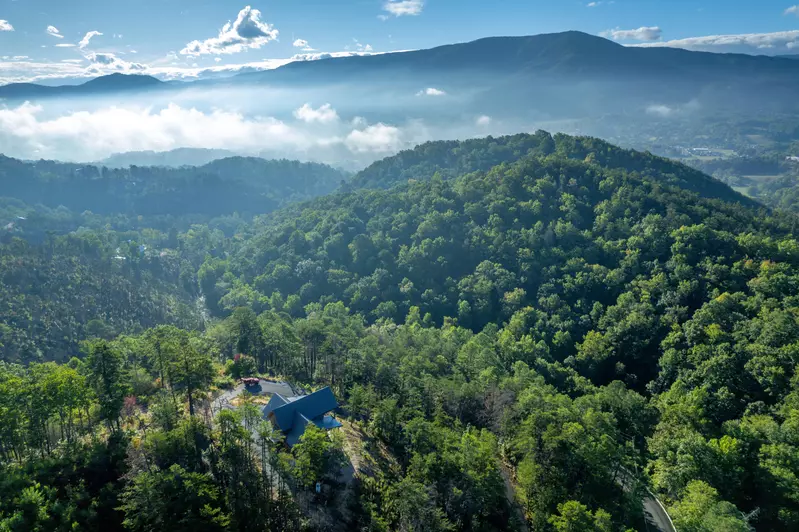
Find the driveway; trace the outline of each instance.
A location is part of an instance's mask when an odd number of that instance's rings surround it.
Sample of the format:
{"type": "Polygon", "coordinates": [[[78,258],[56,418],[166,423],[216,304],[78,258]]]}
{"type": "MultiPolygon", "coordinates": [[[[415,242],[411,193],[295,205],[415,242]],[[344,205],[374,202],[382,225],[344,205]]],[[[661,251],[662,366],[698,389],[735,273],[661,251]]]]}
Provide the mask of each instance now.
{"type": "Polygon", "coordinates": [[[255,386],[247,387],[243,384],[239,384],[232,389],[225,391],[211,402],[211,411],[215,414],[219,412],[223,409],[236,409],[232,402],[235,398],[242,394],[245,390],[254,395],[261,395],[278,393],[284,397],[294,397],[300,395],[292,386],[285,382],[266,380],[268,379],[259,379],[259,383],[255,386]]]}

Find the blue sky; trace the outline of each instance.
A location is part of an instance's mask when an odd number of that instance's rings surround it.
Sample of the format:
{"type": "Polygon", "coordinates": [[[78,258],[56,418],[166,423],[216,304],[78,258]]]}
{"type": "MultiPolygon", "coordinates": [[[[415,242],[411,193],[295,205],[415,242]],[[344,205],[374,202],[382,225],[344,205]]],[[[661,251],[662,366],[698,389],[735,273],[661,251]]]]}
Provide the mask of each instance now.
{"type": "Polygon", "coordinates": [[[244,24],[220,38],[221,27],[240,16],[247,4],[226,0],[0,0],[0,27],[14,31],[0,31],[0,82],[99,74],[110,70],[153,72],[165,76],[170,70],[177,72],[292,58],[295,54],[377,52],[422,48],[494,35],[525,35],[574,29],[607,36],[624,43],[670,44],[697,49],[759,53],[799,53],[799,6],[791,6],[796,0],[601,0],[594,2],[587,0],[286,0],[254,1],[242,20],[244,24]],[[700,36],[764,34],[757,36],[722,40],[688,40],[700,36]],[[88,40],[82,48],[78,44],[90,32],[101,32],[88,40]]]}

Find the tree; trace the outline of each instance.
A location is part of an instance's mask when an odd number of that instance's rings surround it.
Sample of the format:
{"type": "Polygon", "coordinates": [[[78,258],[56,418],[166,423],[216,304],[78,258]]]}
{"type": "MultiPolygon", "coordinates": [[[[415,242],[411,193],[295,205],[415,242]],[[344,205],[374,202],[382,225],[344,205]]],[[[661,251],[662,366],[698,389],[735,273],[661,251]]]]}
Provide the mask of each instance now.
{"type": "Polygon", "coordinates": [[[610,514],[601,509],[592,512],[584,505],[576,501],[570,501],[558,505],[558,511],[559,515],[555,515],[549,518],[550,523],[556,532],[612,532],[613,528],[610,514]]]}
{"type": "Polygon", "coordinates": [[[149,532],[155,530],[172,530],[178,532],[206,532],[225,531],[230,517],[223,511],[223,499],[210,477],[203,473],[188,472],[178,465],[173,465],[168,470],[144,471],[135,476],[131,483],[123,492],[120,498],[121,504],[120,508],[125,514],[124,527],[135,532],[149,532]]]}
{"type": "Polygon", "coordinates": [[[425,486],[408,478],[406,478],[390,488],[386,494],[387,506],[394,524],[394,529],[404,532],[441,532],[455,529],[447,520],[443,511],[436,507],[434,497],[425,486]]]}
{"type": "Polygon", "coordinates": [[[312,423],[308,423],[303,434],[297,443],[293,446],[292,451],[295,460],[292,474],[301,486],[309,489],[328,474],[337,473],[341,464],[341,447],[329,437],[326,431],[317,427],[312,423]]]}
{"type": "Polygon", "coordinates": [[[689,483],[682,498],[670,508],[670,514],[677,530],[688,532],[714,532],[718,531],[733,532],[749,532],[750,528],[743,516],[731,503],[719,499],[717,491],[704,482],[696,480],[689,483]]]}
{"type": "Polygon", "coordinates": [[[119,418],[121,409],[124,403],[124,399],[128,392],[128,387],[125,381],[122,367],[123,361],[121,354],[112,348],[106,340],[95,340],[88,343],[88,354],[86,362],[86,366],[89,373],[89,383],[93,388],[100,404],[101,418],[105,420],[111,429],[119,429],[119,418]]]}

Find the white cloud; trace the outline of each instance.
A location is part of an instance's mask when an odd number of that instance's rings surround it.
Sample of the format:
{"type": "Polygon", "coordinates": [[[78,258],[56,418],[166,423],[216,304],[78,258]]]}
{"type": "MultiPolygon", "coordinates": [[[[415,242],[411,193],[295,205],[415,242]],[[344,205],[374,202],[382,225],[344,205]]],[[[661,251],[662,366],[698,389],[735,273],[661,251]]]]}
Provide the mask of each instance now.
{"type": "MultiPolygon", "coordinates": [[[[289,58],[275,59],[241,63],[215,64],[211,66],[191,67],[177,61],[178,55],[174,53],[167,54],[164,58],[144,66],[145,70],[137,69],[137,73],[147,74],[163,80],[185,80],[212,79],[228,77],[241,73],[271,70],[295,61],[311,61],[339,57],[366,56],[393,52],[369,52],[343,51],[341,52],[321,52],[297,54],[289,58]]],[[[59,62],[30,62],[24,63],[10,62],[7,55],[0,62],[0,84],[13,83],[25,83],[46,81],[53,82],[57,80],[76,80],[98,76],[97,64],[92,68],[84,68],[59,62]]],[[[132,49],[129,53],[135,53],[132,49]]]]}
{"type": "Polygon", "coordinates": [[[83,63],[84,60],[82,59],[64,59],[60,61],[63,63],[68,63],[79,64],[83,63]]]}
{"type": "Polygon", "coordinates": [[[448,93],[442,90],[430,87],[420,91],[415,95],[419,96],[444,96],[448,93]]]}
{"type": "Polygon", "coordinates": [[[72,111],[60,116],[52,116],[53,109],[27,103],[14,108],[0,108],[0,144],[9,155],[26,158],[43,158],[76,161],[99,160],[113,153],[145,150],[164,151],[180,147],[228,149],[242,153],[267,153],[272,156],[334,161],[344,160],[370,162],[376,158],[408,147],[413,143],[429,140],[429,133],[420,124],[409,123],[403,128],[383,123],[368,124],[362,120],[357,123],[338,121],[333,129],[320,130],[319,126],[301,121],[285,122],[272,117],[250,117],[235,111],[217,109],[206,112],[172,103],[160,108],[148,106],[114,106],[91,110],[72,111]]]}
{"type": "Polygon", "coordinates": [[[784,15],[789,15],[793,14],[794,15],[799,16],[799,5],[795,5],[790,7],[785,10],[784,15]]]}
{"type": "Polygon", "coordinates": [[[739,51],[791,49],[799,47],[799,30],[757,34],[746,34],[718,35],[688,38],[654,43],[645,43],[637,45],[643,47],[670,47],[701,51],[739,51]]]}
{"type": "Polygon", "coordinates": [[[660,117],[666,117],[670,116],[674,113],[674,109],[668,106],[664,105],[651,105],[647,107],[646,112],[647,114],[660,117]]]}
{"type": "Polygon", "coordinates": [[[490,117],[486,115],[483,115],[478,117],[476,121],[476,125],[484,127],[490,125],[492,121],[491,117],[490,117]]]}
{"type": "Polygon", "coordinates": [[[4,20],[0,19],[0,31],[14,31],[14,29],[12,25],[6,20],[4,20]]]}
{"type": "Polygon", "coordinates": [[[75,46],[77,45],[70,43],[58,43],[60,44],[56,44],[55,47],[66,48],[76,47],[75,46]]]}
{"type": "Polygon", "coordinates": [[[321,106],[317,109],[314,109],[307,103],[294,111],[295,118],[307,123],[316,123],[327,124],[339,121],[339,117],[335,109],[328,103],[321,106]]]}
{"type": "Polygon", "coordinates": [[[99,74],[104,74],[108,72],[141,73],[149,68],[145,65],[126,61],[109,52],[95,52],[85,55],[86,59],[93,65],[88,69],[99,74]]]}
{"type": "Polygon", "coordinates": [[[315,51],[315,49],[310,46],[307,40],[303,39],[297,39],[293,42],[293,46],[298,48],[302,48],[303,51],[310,52],[315,51]]]}
{"type": "Polygon", "coordinates": [[[345,144],[352,152],[359,153],[371,152],[374,153],[385,153],[398,151],[402,146],[401,132],[399,128],[382,123],[378,123],[359,130],[354,130],[349,133],[345,140],[345,144]]]}
{"type": "Polygon", "coordinates": [[[305,141],[301,135],[282,122],[273,118],[247,120],[240,114],[222,111],[206,113],[172,104],[158,111],[139,108],[110,107],[92,112],[82,111],[51,119],[42,118],[43,107],[26,103],[14,109],[0,109],[0,141],[5,146],[14,146],[27,152],[73,160],[77,156],[89,160],[98,159],[117,152],[141,150],[168,150],[177,147],[192,147],[246,149],[266,145],[297,147],[304,145],[305,141]]]}
{"type": "Polygon", "coordinates": [[[602,32],[601,36],[618,41],[644,41],[648,42],[657,41],[662,38],[662,30],[658,27],[641,27],[637,29],[623,30],[618,28],[602,32]]]}
{"type": "Polygon", "coordinates": [[[92,38],[96,36],[101,36],[104,34],[98,31],[94,30],[86,33],[79,43],[79,49],[85,49],[89,45],[92,38]]]}
{"type": "MultiPolygon", "coordinates": [[[[396,17],[405,16],[415,16],[422,13],[424,6],[424,0],[387,0],[383,5],[383,10],[396,17]]],[[[388,17],[384,15],[380,18],[384,20],[388,17]]]]}
{"type": "Polygon", "coordinates": [[[60,34],[59,30],[55,27],[51,25],[48,25],[46,29],[47,34],[57,38],[62,39],[64,38],[64,36],[60,34]]]}
{"type": "Polygon", "coordinates": [[[261,11],[247,6],[239,12],[236,21],[225,24],[217,37],[207,39],[203,41],[196,40],[189,43],[180,53],[184,55],[196,56],[208,54],[228,54],[237,53],[249,49],[257,49],[265,44],[278,38],[279,32],[272,25],[261,21],[261,11]]]}

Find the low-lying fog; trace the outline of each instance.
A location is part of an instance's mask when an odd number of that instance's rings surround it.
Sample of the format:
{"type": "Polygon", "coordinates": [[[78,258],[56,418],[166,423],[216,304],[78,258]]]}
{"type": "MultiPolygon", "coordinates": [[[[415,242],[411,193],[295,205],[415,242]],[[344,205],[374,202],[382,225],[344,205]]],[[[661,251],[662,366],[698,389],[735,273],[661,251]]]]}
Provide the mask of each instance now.
{"type": "Polygon", "coordinates": [[[318,161],[350,167],[358,167],[426,140],[503,134],[536,128],[529,121],[491,115],[474,104],[474,92],[453,93],[443,88],[422,86],[415,90],[358,90],[351,87],[301,91],[266,87],[197,88],[136,94],[126,93],[101,98],[91,97],[52,99],[0,106],[0,153],[23,159],[52,159],[77,162],[98,161],[116,153],[135,151],[165,151],[183,147],[225,149],[244,154],[318,161]]]}

